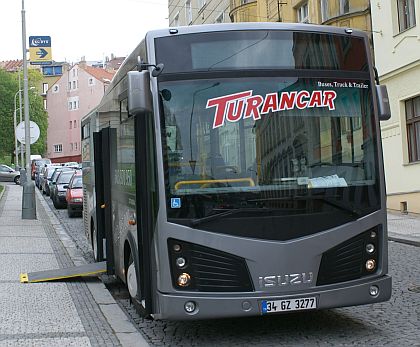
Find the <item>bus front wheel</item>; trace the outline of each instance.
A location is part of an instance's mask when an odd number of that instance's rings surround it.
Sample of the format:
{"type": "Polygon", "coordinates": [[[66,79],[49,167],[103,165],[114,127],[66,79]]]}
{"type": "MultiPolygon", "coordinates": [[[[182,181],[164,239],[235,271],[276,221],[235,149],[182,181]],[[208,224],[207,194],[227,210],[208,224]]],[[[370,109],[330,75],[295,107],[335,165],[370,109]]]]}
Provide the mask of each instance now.
{"type": "Polygon", "coordinates": [[[127,272],[126,276],[126,280],[127,286],[131,299],[137,301],[138,293],[137,275],[134,261],[132,256],[130,253],[130,257],[129,259],[127,272]]]}

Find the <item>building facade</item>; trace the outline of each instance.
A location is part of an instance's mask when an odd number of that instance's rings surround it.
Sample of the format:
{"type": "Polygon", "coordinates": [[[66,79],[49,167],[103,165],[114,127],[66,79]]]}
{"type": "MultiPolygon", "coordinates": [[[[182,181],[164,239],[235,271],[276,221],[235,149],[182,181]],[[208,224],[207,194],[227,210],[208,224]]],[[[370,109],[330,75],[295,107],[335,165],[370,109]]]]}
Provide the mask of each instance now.
{"type": "Polygon", "coordinates": [[[387,189],[387,203],[389,209],[420,213],[420,71],[420,0],[383,0],[372,2],[372,22],[374,37],[376,65],[381,83],[387,85],[392,115],[391,119],[381,124],[387,189]]]}
{"type": "Polygon", "coordinates": [[[61,76],[56,83],[49,87],[47,91],[47,109],[49,120],[47,139],[47,157],[51,158],[52,162],[81,161],[81,133],[80,122],[81,118],[97,106],[104,94],[107,87],[108,86],[114,74],[103,69],[88,66],[83,61],[73,66],[61,76]]]}
{"type": "Polygon", "coordinates": [[[224,23],[231,22],[229,15],[230,0],[169,0],[169,25],[172,27],[202,24],[224,23]]]}

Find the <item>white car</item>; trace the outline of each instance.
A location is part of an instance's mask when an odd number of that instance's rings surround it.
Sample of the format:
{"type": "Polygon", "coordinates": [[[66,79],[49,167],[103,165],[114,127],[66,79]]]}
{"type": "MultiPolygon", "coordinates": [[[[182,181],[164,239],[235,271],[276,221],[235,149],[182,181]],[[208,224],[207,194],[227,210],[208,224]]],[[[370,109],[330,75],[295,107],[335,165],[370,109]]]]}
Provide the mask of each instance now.
{"type": "Polygon", "coordinates": [[[20,184],[20,172],[15,170],[8,166],[3,164],[0,164],[0,181],[9,181],[17,183],[15,184],[20,184]]]}

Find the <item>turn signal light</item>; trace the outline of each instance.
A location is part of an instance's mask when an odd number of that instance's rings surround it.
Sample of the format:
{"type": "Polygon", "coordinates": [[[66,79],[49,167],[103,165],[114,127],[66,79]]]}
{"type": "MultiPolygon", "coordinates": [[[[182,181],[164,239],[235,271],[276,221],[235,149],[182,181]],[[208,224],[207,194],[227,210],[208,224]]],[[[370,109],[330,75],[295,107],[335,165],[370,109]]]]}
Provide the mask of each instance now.
{"type": "Polygon", "coordinates": [[[177,280],[178,285],[182,287],[186,287],[190,284],[191,280],[191,276],[187,273],[182,273],[178,278],[178,282],[177,280]]]}
{"type": "Polygon", "coordinates": [[[367,260],[365,265],[367,270],[370,271],[374,270],[376,265],[376,263],[374,259],[370,259],[368,260],[367,260]]]}

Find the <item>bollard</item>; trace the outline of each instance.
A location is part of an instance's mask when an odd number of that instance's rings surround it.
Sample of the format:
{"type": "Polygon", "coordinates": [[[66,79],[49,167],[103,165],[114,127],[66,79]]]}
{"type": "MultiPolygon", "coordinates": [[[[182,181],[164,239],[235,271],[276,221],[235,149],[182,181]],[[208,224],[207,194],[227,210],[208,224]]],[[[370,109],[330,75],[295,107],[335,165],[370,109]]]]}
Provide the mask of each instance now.
{"type": "Polygon", "coordinates": [[[36,219],[36,210],[35,191],[35,187],[34,183],[30,180],[29,182],[25,182],[23,186],[22,207],[22,219],[36,219]]]}
{"type": "Polygon", "coordinates": [[[26,171],[25,169],[21,169],[20,172],[20,185],[23,186],[26,181],[26,171]]]}

